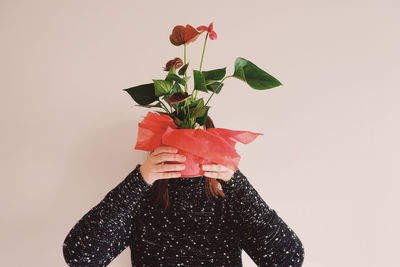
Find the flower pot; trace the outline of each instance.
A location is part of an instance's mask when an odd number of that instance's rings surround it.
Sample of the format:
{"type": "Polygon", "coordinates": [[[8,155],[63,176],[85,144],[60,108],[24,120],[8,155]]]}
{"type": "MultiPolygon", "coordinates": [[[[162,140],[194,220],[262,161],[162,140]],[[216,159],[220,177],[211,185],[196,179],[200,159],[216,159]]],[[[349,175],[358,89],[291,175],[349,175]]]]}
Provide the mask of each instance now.
{"type": "Polygon", "coordinates": [[[186,156],[185,162],[167,161],[167,163],[172,163],[185,164],[186,168],[181,171],[181,177],[192,177],[205,175],[201,168],[202,164],[220,164],[236,171],[241,156],[235,151],[235,144],[239,142],[246,144],[251,142],[259,135],[263,133],[256,133],[248,131],[241,131],[222,128],[198,129],[178,129],[172,119],[167,115],[148,112],[147,116],[139,123],[138,136],[135,148],[141,150],[152,151],[161,145],[174,147],[178,149],[178,154],[182,154],[186,156]]]}

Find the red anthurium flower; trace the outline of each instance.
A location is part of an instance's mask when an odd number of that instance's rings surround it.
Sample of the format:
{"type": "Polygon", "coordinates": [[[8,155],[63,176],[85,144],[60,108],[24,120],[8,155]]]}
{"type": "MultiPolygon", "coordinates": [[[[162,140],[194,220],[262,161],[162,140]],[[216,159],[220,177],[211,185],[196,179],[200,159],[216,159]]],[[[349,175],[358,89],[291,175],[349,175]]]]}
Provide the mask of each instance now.
{"type": "Polygon", "coordinates": [[[206,26],[201,26],[197,27],[197,30],[201,32],[206,31],[209,33],[209,36],[211,40],[217,39],[217,35],[215,31],[213,31],[213,23],[212,21],[208,27],[206,26]]]}
{"type": "Polygon", "coordinates": [[[169,103],[177,103],[182,102],[186,99],[190,97],[190,96],[187,91],[183,94],[180,92],[176,92],[178,93],[174,93],[169,99],[169,103]]]}
{"type": "Polygon", "coordinates": [[[179,46],[186,43],[187,44],[196,40],[200,34],[195,28],[190,25],[187,24],[186,27],[179,25],[175,26],[170,37],[170,42],[176,46],[179,46]]]}
{"type": "Polygon", "coordinates": [[[178,57],[177,57],[173,59],[168,61],[166,64],[166,66],[164,68],[165,71],[169,71],[172,67],[173,66],[174,66],[176,70],[177,69],[181,67],[182,65],[183,67],[183,60],[178,57]]]}

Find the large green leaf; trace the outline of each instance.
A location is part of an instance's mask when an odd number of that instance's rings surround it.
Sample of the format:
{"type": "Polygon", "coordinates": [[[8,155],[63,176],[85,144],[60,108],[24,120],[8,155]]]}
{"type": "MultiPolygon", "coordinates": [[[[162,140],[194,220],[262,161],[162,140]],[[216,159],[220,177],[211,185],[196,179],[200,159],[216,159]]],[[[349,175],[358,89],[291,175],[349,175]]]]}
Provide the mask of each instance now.
{"type": "Polygon", "coordinates": [[[147,105],[157,100],[158,100],[158,98],[155,94],[155,88],[154,83],[148,83],[150,84],[145,84],[125,89],[122,89],[125,91],[132,97],[135,102],[141,105],[147,105]]]}
{"type": "Polygon", "coordinates": [[[246,82],[251,87],[259,90],[268,89],[282,85],[281,82],[268,73],[261,69],[251,62],[243,58],[240,57],[235,60],[235,70],[233,76],[237,78],[246,82]]]}
{"type": "Polygon", "coordinates": [[[203,71],[202,73],[206,81],[216,81],[220,80],[224,78],[226,73],[226,68],[227,67],[223,68],[207,71],[203,71]]]}
{"type": "Polygon", "coordinates": [[[193,70],[194,84],[194,89],[197,90],[207,92],[206,84],[204,76],[203,76],[202,72],[195,70],[193,70]]]}
{"type": "Polygon", "coordinates": [[[153,79],[154,82],[155,94],[157,97],[168,94],[171,90],[173,85],[173,82],[166,80],[157,80],[153,79]]]}
{"type": "Polygon", "coordinates": [[[207,89],[211,91],[216,93],[217,95],[220,92],[224,84],[219,82],[214,82],[212,83],[208,85],[207,84],[207,89]]]}

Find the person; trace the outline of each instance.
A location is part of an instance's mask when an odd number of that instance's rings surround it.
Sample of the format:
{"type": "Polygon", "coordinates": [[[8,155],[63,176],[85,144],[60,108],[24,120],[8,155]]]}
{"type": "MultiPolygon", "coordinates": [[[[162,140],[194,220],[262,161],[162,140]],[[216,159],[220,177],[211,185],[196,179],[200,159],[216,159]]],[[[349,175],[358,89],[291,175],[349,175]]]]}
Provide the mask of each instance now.
{"type": "MultiPolygon", "coordinates": [[[[63,255],[68,266],[106,266],[126,248],[130,246],[132,266],[243,266],[241,254],[243,249],[258,266],[301,267],[304,259],[304,247],[298,236],[278,215],[275,210],[269,207],[239,168],[235,171],[219,164],[203,165],[204,175],[192,177],[180,177],[180,171],[184,169],[185,156],[178,154],[175,147],[162,145],[152,151],[142,164],[137,164],[134,170],[129,173],[126,178],[105,195],[103,200],[86,213],[72,228],[65,238],[63,244],[63,255]]],[[[214,124],[208,115],[205,128],[213,128],[214,124]]]]}

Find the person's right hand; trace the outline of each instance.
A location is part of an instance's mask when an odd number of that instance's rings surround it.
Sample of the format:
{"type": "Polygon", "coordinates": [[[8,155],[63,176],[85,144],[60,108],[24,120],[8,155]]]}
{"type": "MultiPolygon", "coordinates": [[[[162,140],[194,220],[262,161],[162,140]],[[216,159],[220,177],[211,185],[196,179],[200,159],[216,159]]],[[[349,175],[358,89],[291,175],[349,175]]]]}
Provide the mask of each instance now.
{"type": "Polygon", "coordinates": [[[181,176],[180,170],[185,169],[185,164],[181,164],[165,163],[167,161],[173,161],[184,162],[187,158],[181,154],[177,154],[178,150],[177,148],[169,146],[160,146],[154,150],[148,157],[140,167],[140,172],[144,180],[149,184],[153,184],[153,182],[159,179],[163,179],[176,178],[181,176]]]}

